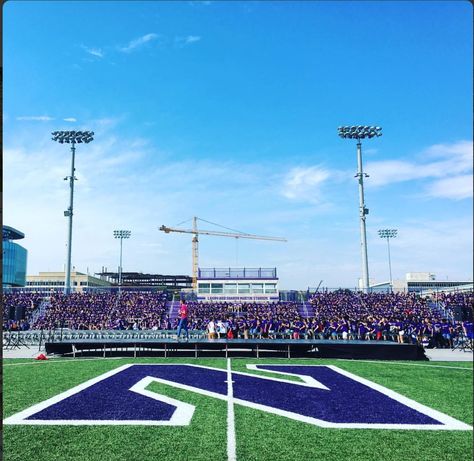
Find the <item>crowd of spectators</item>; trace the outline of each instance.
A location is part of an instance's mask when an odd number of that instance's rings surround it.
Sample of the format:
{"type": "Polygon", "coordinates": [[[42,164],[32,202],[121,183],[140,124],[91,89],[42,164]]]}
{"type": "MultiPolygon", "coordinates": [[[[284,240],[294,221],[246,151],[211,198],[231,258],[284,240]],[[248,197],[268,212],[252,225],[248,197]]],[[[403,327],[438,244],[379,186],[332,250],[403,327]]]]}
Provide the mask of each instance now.
{"type": "MultiPolygon", "coordinates": [[[[352,292],[347,289],[334,292],[315,293],[309,300],[305,309],[292,302],[252,303],[209,302],[189,302],[189,330],[207,330],[209,337],[242,338],[260,338],[390,340],[406,343],[418,343],[430,347],[453,347],[453,339],[462,334],[472,340],[472,321],[454,321],[452,315],[447,315],[455,304],[472,309],[474,297],[473,293],[438,294],[431,298],[423,297],[410,293],[393,293],[389,294],[352,292]]],[[[66,295],[57,292],[51,295],[49,308],[30,325],[28,315],[38,306],[41,299],[37,294],[4,294],[4,319],[9,319],[16,306],[25,306],[26,318],[14,325],[4,323],[4,329],[43,329],[66,328],[81,330],[133,329],[176,330],[179,320],[177,316],[171,317],[166,303],[168,294],[162,292],[148,293],[123,291],[120,295],[109,293],[77,293],[66,295]]]]}
{"type": "Polygon", "coordinates": [[[24,331],[30,329],[30,325],[29,320],[32,314],[39,306],[43,298],[39,293],[33,293],[16,292],[12,293],[2,293],[3,315],[3,326],[4,330],[19,330],[24,331]]]}
{"type": "Polygon", "coordinates": [[[392,293],[388,294],[372,293],[367,294],[347,291],[316,294],[309,300],[314,309],[314,318],[321,326],[320,332],[325,337],[356,339],[395,339],[401,343],[418,343],[430,347],[445,348],[453,346],[453,339],[460,335],[472,336],[472,322],[455,322],[452,317],[452,307],[458,302],[472,300],[472,293],[465,294],[459,293],[451,299],[446,298],[442,307],[450,316],[443,314],[435,300],[429,297],[422,297],[412,293],[392,293]]]}
{"type": "Polygon", "coordinates": [[[432,297],[433,301],[439,303],[441,307],[451,309],[455,306],[459,306],[462,308],[468,308],[472,309],[474,304],[474,292],[458,292],[450,293],[441,292],[437,293],[434,293],[432,297]]]}
{"type": "MultiPolygon", "coordinates": [[[[294,303],[248,303],[240,304],[226,303],[194,302],[188,303],[190,315],[190,329],[207,330],[208,337],[247,338],[251,337],[268,338],[318,339],[390,340],[402,343],[417,343],[429,347],[445,348],[453,347],[453,340],[459,336],[466,336],[472,340],[472,321],[454,321],[451,308],[456,305],[468,306],[472,309],[473,293],[440,296],[438,300],[411,293],[373,293],[367,294],[345,290],[335,292],[317,293],[310,298],[306,311],[294,303]]],[[[176,328],[178,320],[172,323],[172,328],[176,328]]]]}
{"type": "Polygon", "coordinates": [[[50,299],[50,305],[43,316],[39,317],[32,325],[32,329],[43,329],[66,328],[81,330],[126,329],[160,329],[167,313],[166,304],[167,296],[164,292],[146,293],[129,292],[123,291],[120,295],[108,293],[75,293],[67,295],[60,293],[53,294],[50,299]]]}

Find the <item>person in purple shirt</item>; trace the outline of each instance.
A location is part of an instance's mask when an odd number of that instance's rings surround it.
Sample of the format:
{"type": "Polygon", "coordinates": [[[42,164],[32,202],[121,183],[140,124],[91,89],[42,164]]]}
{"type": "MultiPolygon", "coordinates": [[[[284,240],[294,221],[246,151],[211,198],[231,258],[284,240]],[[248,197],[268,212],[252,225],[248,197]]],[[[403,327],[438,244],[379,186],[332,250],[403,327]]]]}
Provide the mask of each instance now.
{"type": "Polygon", "coordinates": [[[304,326],[306,333],[306,337],[309,339],[314,339],[314,336],[313,323],[310,319],[306,319],[304,322],[304,326]]]}
{"type": "Polygon", "coordinates": [[[462,324],[462,329],[464,334],[467,338],[469,342],[470,348],[472,350],[474,345],[474,341],[473,324],[472,320],[467,320],[469,321],[464,321],[462,324]]]}
{"type": "Polygon", "coordinates": [[[359,338],[358,331],[358,326],[356,321],[353,320],[350,322],[349,339],[356,340],[359,338]]]}
{"type": "Polygon", "coordinates": [[[452,340],[452,328],[450,324],[447,320],[448,319],[443,319],[441,326],[441,333],[445,343],[451,349],[453,345],[452,340]]]}
{"type": "Polygon", "coordinates": [[[300,318],[297,322],[299,328],[300,338],[303,338],[303,340],[306,336],[306,323],[301,319],[300,318]]]}
{"type": "Polygon", "coordinates": [[[294,321],[291,323],[292,335],[292,339],[300,339],[300,325],[299,321],[294,321]]]}
{"type": "Polygon", "coordinates": [[[436,319],[434,323],[433,324],[433,335],[434,347],[437,348],[442,348],[444,343],[444,339],[441,331],[442,323],[440,319],[436,319]]]}
{"type": "Polygon", "coordinates": [[[366,324],[363,322],[359,322],[358,331],[358,335],[360,340],[364,340],[366,339],[366,335],[368,330],[366,324]]]}

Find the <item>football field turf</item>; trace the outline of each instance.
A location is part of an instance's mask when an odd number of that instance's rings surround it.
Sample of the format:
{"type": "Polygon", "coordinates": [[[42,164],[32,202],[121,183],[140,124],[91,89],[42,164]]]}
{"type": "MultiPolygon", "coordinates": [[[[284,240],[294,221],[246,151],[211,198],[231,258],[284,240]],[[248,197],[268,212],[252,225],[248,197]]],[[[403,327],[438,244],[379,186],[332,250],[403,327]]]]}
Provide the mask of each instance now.
{"type": "MultiPolygon", "coordinates": [[[[228,445],[233,439],[228,437],[232,427],[235,431],[235,458],[242,461],[317,460],[333,461],[392,460],[471,460],[473,447],[472,430],[437,430],[334,428],[321,427],[307,422],[235,403],[232,407],[235,418],[229,423],[229,401],[153,380],[145,390],[196,406],[190,424],[181,426],[163,425],[13,425],[5,424],[3,438],[4,459],[8,461],[65,461],[69,460],[102,461],[153,461],[157,460],[182,461],[227,461],[232,454],[228,445]]],[[[88,381],[128,364],[192,364],[222,370],[222,376],[230,364],[232,371],[282,379],[282,375],[249,369],[248,364],[301,365],[334,365],[341,370],[389,389],[403,396],[469,425],[473,425],[472,392],[472,362],[383,362],[332,360],[233,359],[229,362],[224,359],[129,359],[55,359],[44,362],[29,361],[24,359],[4,360],[3,373],[3,417],[6,418],[88,381]]],[[[302,383],[301,377],[285,376],[284,380],[302,383]]],[[[359,409],[369,415],[373,410],[370,406],[359,409]]]]}

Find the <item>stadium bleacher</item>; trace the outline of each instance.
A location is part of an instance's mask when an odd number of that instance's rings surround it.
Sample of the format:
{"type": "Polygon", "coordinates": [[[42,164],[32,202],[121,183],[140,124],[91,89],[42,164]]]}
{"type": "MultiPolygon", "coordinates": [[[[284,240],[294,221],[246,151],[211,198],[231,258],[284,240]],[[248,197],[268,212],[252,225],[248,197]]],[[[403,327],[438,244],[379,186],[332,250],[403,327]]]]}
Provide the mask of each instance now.
{"type": "MultiPolygon", "coordinates": [[[[204,333],[211,319],[215,321],[220,338],[319,339],[389,340],[406,343],[416,343],[431,347],[452,347],[455,339],[460,336],[472,336],[472,321],[455,321],[451,312],[454,306],[462,306],[472,309],[473,293],[438,294],[430,298],[404,293],[365,293],[342,290],[334,292],[314,293],[304,305],[291,302],[257,303],[235,303],[189,302],[190,330],[204,333]]],[[[3,295],[4,330],[52,330],[58,328],[65,328],[75,331],[143,330],[162,331],[171,334],[177,328],[179,301],[168,302],[167,292],[129,292],[125,290],[121,293],[75,293],[68,295],[53,292],[46,303],[43,296],[37,293],[7,293],[3,295]]]]}

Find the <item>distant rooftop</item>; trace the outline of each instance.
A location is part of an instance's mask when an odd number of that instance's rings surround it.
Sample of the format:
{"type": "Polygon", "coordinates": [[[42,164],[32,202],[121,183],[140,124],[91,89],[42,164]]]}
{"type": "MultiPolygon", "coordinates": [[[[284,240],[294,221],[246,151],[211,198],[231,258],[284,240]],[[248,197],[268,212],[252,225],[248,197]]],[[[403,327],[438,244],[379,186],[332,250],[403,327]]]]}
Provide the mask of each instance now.
{"type": "Polygon", "coordinates": [[[22,239],[26,236],[21,232],[9,226],[4,225],[2,228],[2,232],[3,240],[15,240],[22,239]]]}

